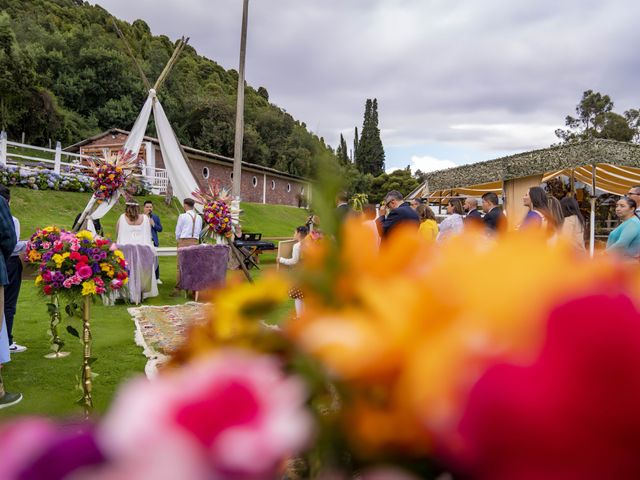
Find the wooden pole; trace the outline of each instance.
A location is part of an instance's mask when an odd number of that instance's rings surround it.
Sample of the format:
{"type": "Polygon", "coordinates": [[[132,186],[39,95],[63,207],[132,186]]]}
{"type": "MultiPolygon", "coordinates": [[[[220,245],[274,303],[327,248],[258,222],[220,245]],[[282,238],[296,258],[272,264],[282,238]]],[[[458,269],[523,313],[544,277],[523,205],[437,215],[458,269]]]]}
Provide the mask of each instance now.
{"type": "Polygon", "coordinates": [[[119,36],[122,40],[128,52],[137,68],[143,82],[147,92],[151,89],[150,83],[143,70],[137,59],[134,54],[130,46],[121,30],[119,28],[114,18],[111,18],[115,29],[119,36]]]}
{"type": "Polygon", "coordinates": [[[248,16],[248,10],[249,0],[243,0],[243,9],[240,54],[238,77],[237,102],[235,133],[234,156],[232,191],[233,203],[232,207],[236,207],[236,211],[239,211],[239,206],[241,190],[241,171],[244,125],[244,117],[245,69],[246,47],[248,16]]]}
{"type": "Polygon", "coordinates": [[[592,193],[590,199],[590,238],[589,249],[590,257],[594,257],[595,245],[595,216],[596,194],[596,166],[594,163],[592,166],[592,193]]]}

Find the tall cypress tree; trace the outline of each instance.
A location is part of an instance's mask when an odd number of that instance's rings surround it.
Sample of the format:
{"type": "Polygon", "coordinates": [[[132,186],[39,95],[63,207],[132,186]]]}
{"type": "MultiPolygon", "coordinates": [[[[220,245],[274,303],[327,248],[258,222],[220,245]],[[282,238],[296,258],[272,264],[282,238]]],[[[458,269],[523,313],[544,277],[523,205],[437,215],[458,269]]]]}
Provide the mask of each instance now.
{"type": "Polygon", "coordinates": [[[358,165],[357,155],[359,142],[358,127],[355,127],[355,132],[354,137],[353,148],[352,157],[353,155],[352,162],[356,165],[358,165]]]}
{"type": "Polygon", "coordinates": [[[370,173],[375,176],[377,176],[384,172],[384,158],[385,160],[384,149],[381,140],[378,125],[377,99],[367,99],[365,107],[365,111],[362,132],[358,145],[358,152],[356,165],[361,172],[366,173],[370,173]]]}
{"type": "Polygon", "coordinates": [[[337,146],[336,155],[339,162],[344,165],[348,164],[350,162],[348,152],[347,145],[345,140],[342,134],[340,136],[340,142],[338,148],[337,146]]]}

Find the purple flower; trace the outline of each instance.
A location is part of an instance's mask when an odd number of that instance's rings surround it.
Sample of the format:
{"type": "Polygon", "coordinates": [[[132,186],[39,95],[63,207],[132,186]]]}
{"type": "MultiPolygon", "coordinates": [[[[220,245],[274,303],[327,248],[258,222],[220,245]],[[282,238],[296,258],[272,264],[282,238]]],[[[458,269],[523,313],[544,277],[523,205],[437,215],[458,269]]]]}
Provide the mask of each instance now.
{"type": "Polygon", "coordinates": [[[53,273],[52,278],[54,282],[63,282],[65,279],[65,277],[63,273],[59,271],[57,271],[53,273]]]}

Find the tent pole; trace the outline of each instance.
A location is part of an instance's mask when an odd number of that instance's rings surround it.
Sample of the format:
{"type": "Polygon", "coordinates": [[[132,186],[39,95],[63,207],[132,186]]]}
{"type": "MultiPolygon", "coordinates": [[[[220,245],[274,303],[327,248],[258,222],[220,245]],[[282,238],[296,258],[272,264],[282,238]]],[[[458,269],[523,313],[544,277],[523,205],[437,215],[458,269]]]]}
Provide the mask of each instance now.
{"type": "Polygon", "coordinates": [[[113,26],[123,42],[129,54],[137,68],[143,82],[145,86],[147,93],[151,88],[150,83],[141,66],[134,54],[131,48],[124,35],[118,26],[116,22],[115,18],[112,18],[113,26]]]}
{"type": "Polygon", "coordinates": [[[596,194],[596,166],[594,163],[592,166],[592,194],[590,198],[590,238],[589,249],[590,257],[593,258],[595,249],[595,216],[596,194]]]}

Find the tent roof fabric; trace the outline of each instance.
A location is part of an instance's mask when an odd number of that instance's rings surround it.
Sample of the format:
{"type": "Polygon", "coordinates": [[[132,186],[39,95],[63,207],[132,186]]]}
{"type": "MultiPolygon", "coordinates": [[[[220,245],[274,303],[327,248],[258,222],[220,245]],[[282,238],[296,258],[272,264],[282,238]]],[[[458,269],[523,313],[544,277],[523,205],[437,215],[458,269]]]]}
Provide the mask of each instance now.
{"type": "Polygon", "coordinates": [[[638,184],[640,179],[640,145],[610,140],[596,139],[537,150],[477,163],[428,173],[424,183],[410,194],[409,198],[445,190],[455,190],[462,193],[466,190],[477,190],[492,191],[501,190],[502,181],[540,174],[555,176],[565,173],[570,175],[571,170],[576,169],[575,178],[591,185],[591,171],[593,165],[597,165],[596,178],[596,187],[604,191],[620,194],[631,185],[638,184]]]}

